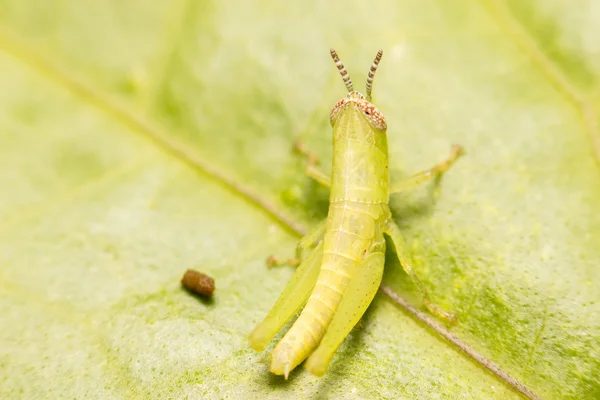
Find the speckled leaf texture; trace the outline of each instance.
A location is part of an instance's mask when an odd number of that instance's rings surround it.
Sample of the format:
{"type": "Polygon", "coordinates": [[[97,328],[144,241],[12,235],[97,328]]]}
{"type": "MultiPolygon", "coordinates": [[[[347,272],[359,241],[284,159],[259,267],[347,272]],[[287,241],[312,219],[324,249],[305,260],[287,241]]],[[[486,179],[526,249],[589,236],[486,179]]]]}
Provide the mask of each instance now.
{"type": "MultiPolygon", "coordinates": [[[[263,208],[269,203],[296,224],[309,227],[327,214],[327,193],[303,175],[303,161],[290,150],[295,139],[304,139],[329,169],[331,150],[330,108],[346,91],[328,53],[335,46],[360,90],[378,48],[385,51],[374,85],[374,101],[388,118],[391,176],[398,178],[428,167],[446,157],[453,143],[461,143],[468,151],[437,186],[431,184],[393,198],[391,206],[413,252],[416,268],[437,303],[455,312],[460,320],[451,331],[545,399],[600,399],[600,140],[598,132],[600,93],[600,3],[594,0],[420,1],[302,1],[0,0],[0,399],[224,399],[519,399],[518,395],[379,294],[361,322],[342,345],[325,376],[319,379],[299,368],[287,382],[268,373],[263,354],[248,349],[247,335],[272,305],[293,271],[289,268],[268,269],[264,261],[270,254],[291,255],[298,236],[263,208]],[[196,268],[216,278],[214,300],[204,302],[182,290],[179,281],[186,268],[196,268]]],[[[384,282],[419,307],[421,298],[389,250],[384,282]]]]}

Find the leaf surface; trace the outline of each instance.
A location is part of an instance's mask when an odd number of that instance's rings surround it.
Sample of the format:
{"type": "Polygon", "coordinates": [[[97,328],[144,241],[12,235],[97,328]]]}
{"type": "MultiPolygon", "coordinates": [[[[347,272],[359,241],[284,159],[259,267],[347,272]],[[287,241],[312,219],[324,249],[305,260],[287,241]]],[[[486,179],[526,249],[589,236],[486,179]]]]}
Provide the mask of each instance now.
{"type": "MultiPolygon", "coordinates": [[[[417,269],[438,304],[454,311],[460,320],[453,332],[546,399],[594,399],[600,397],[600,296],[597,288],[600,260],[600,141],[598,130],[600,51],[600,8],[593,2],[540,1],[422,1],[320,2],[66,1],[0,0],[0,222],[0,398],[330,398],[511,399],[520,397],[380,295],[336,355],[326,376],[318,379],[299,369],[287,383],[269,374],[260,354],[248,349],[247,336],[275,300],[293,271],[265,267],[268,254],[291,255],[297,236],[263,207],[267,203],[299,225],[310,226],[326,215],[327,193],[303,176],[303,164],[290,150],[295,139],[303,139],[328,165],[331,153],[330,108],[345,91],[327,52],[336,47],[357,87],[361,88],[377,48],[385,51],[374,85],[374,101],[387,117],[392,177],[400,178],[445,159],[453,143],[461,143],[468,151],[436,188],[431,185],[394,197],[390,205],[413,251],[417,269]],[[216,278],[215,300],[203,303],[179,288],[180,275],[192,266],[216,278]]],[[[390,252],[384,282],[418,305],[421,299],[390,252]]]]}

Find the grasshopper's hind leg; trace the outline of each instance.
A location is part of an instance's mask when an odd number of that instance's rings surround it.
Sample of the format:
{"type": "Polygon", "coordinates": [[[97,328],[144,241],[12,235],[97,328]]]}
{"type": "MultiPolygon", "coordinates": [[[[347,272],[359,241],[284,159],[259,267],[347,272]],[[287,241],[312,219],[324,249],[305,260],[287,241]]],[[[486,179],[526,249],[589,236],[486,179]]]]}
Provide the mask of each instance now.
{"type": "Polygon", "coordinates": [[[249,337],[250,346],[257,351],[262,351],[275,334],[279,331],[284,324],[288,321],[300,310],[307,300],[315,285],[319,273],[323,250],[322,241],[299,266],[274,305],[265,318],[252,332],[249,337]]]}
{"type": "Polygon", "coordinates": [[[398,182],[392,183],[390,187],[390,194],[402,192],[416,187],[430,180],[435,177],[440,175],[450,168],[454,162],[458,159],[458,157],[464,153],[464,149],[459,145],[453,145],[450,157],[429,169],[415,174],[398,182]]]}
{"type": "Polygon", "coordinates": [[[454,315],[445,311],[431,302],[428,292],[422,282],[417,275],[412,266],[411,258],[404,239],[398,226],[390,219],[386,224],[383,231],[391,238],[396,250],[397,255],[401,265],[404,270],[409,276],[421,293],[423,297],[423,303],[430,312],[450,323],[454,322],[454,315]]]}
{"type": "Polygon", "coordinates": [[[378,289],[382,279],[385,260],[383,252],[375,252],[367,256],[357,268],[356,274],[350,281],[337,310],[319,345],[305,363],[305,368],[313,374],[320,376],[325,373],[336,350],[360,319],[372,301],[378,289]]]}
{"type": "Polygon", "coordinates": [[[290,266],[298,266],[303,260],[304,252],[309,249],[322,240],[325,231],[326,219],[321,220],[310,232],[300,239],[296,248],[295,258],[282,261],[276,256],[269,256],[267,260],[267,266],[272,267],[285,265],[290,266]]]}

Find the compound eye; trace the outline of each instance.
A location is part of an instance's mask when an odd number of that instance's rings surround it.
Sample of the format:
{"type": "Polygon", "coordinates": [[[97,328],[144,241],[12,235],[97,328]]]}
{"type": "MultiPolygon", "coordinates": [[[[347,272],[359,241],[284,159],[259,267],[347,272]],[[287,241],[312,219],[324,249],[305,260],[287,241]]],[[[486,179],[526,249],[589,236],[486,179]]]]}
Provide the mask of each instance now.
{"type": "Polygon", "coordinates": [[[365,100],[366,101],[361,101],[357,103],[359,108],[363,113],[372,126],[379,130],[384,131],[387,129],[387,126],[384,115],[371,103],[365,100]]]}
{"type": "Polygon", "coordinates": [[[335,104],[331,112],[330,117],[330,122],[332,126],[334,126],[338,116],[340,112],[348,102],[348,98],[342,98],[335,104]]]}

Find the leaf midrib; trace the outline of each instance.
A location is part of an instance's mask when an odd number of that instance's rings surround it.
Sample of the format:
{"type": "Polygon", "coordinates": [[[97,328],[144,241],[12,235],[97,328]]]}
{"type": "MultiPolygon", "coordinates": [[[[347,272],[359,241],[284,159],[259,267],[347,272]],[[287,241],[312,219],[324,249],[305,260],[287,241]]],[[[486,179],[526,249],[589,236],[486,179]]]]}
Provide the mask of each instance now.
{"type": "Polygon", "coordinates": [[[22,63],[36,71],[61,87],[71,92],[140,135],[151,142],[164,153],[183,163],[201,172],[213,180],[226,187],[233,193],[252,205],[257,206],[287,230],[301,236],[307,229],[299,222],[294,220],[267,200],[239,181],[229,173],[216,167],[197,153],[194,149],[185,143],[175,139],[158,126],[153,124],[113,98],[95,89],[80,78],[66,72],[61,66],[44,58],[30,49],[22,42],[0,30],[0,45],[5,51],[22,63]]]}

